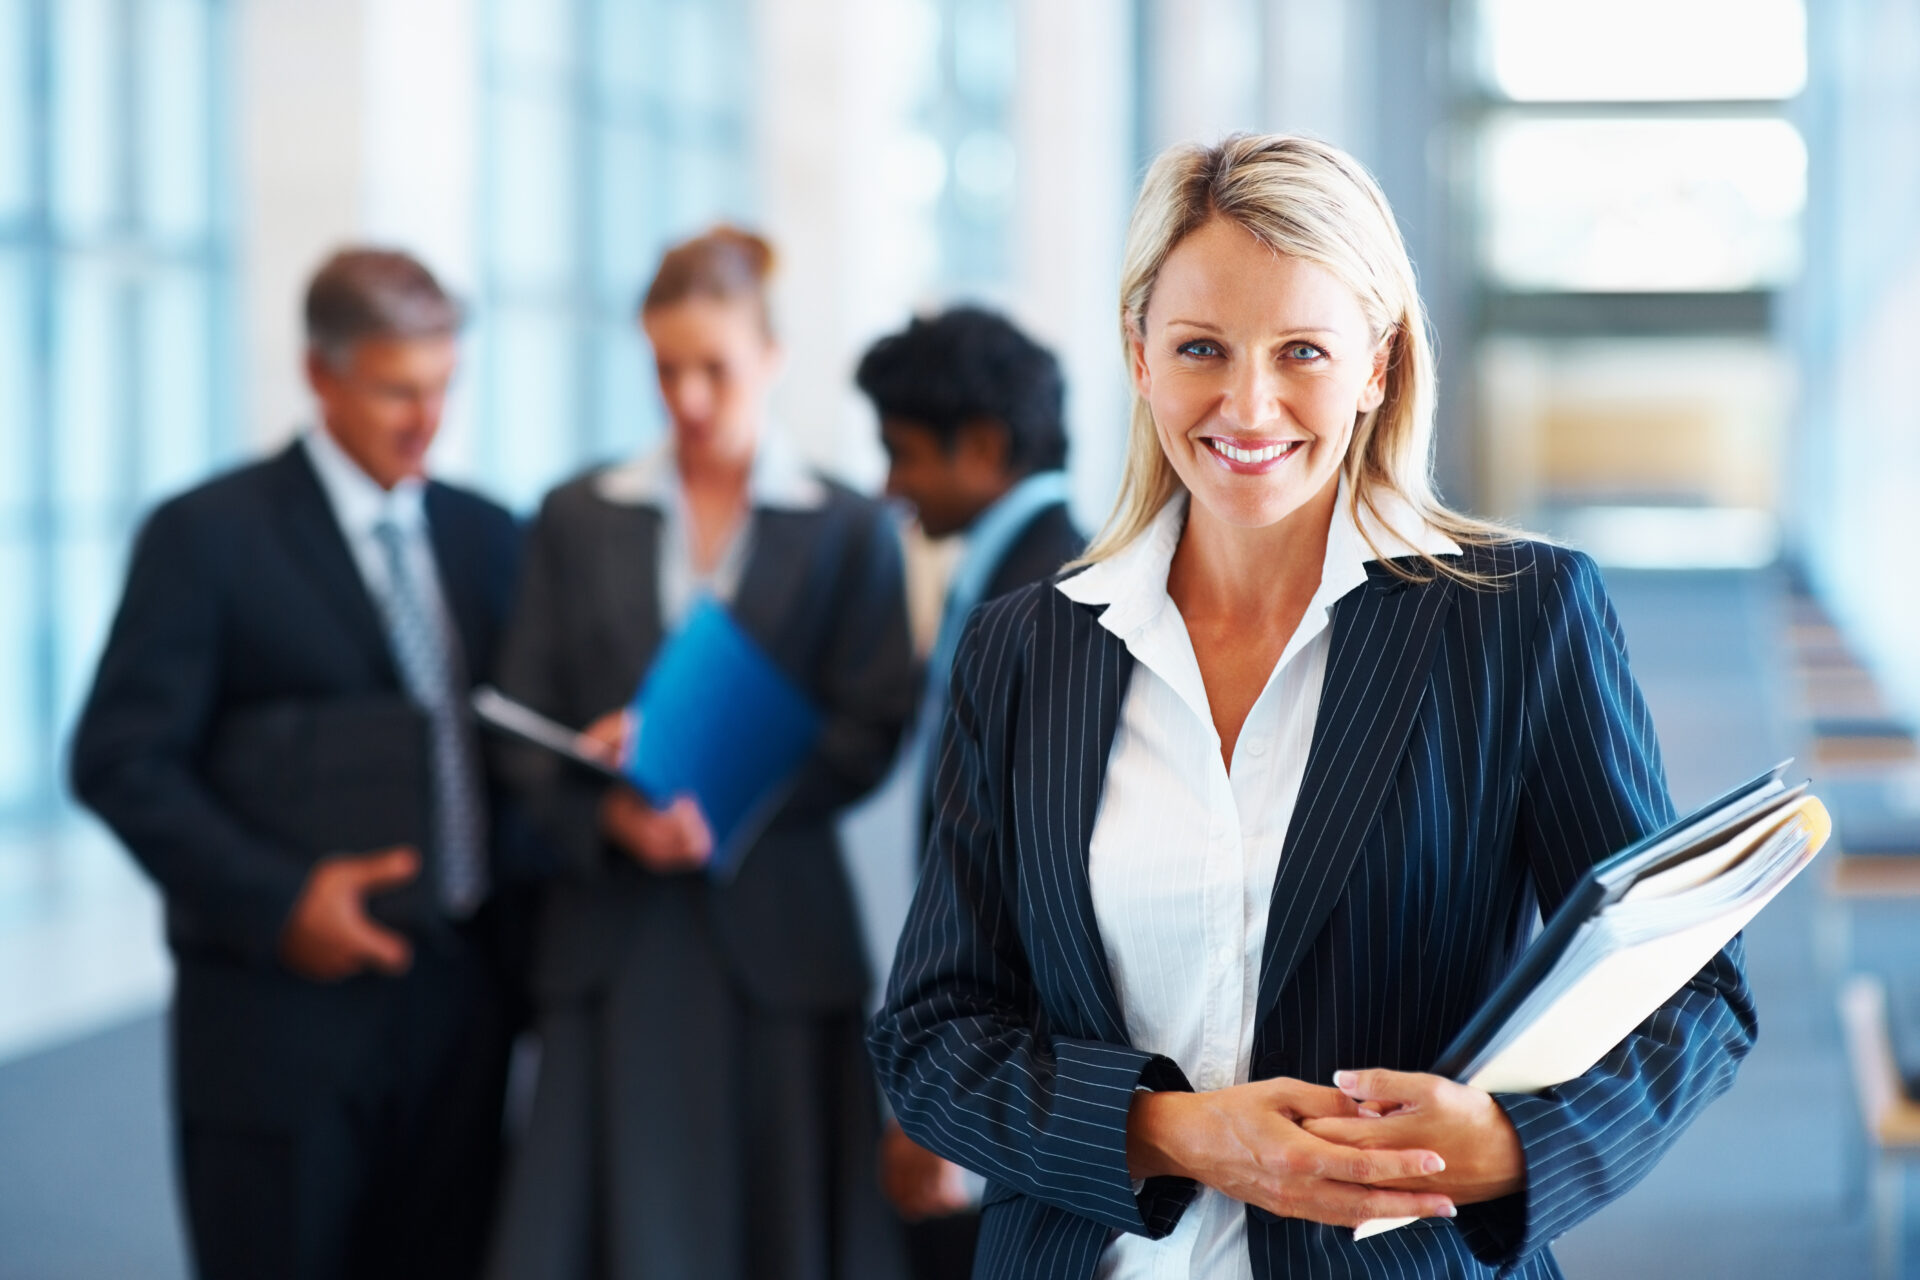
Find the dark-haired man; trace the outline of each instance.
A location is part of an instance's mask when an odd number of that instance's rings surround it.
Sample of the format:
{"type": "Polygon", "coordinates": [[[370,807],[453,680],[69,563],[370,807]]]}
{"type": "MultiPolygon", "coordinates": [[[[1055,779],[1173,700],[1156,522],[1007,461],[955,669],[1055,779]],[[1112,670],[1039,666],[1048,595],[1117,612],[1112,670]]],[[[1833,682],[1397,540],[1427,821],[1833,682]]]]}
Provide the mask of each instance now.
{"type": "Polygon", "coordinates": [[[171,1040],[179,1172],[198,1274],[206,1278],[464,1276],[477,1271],[491,1211],[510,1027],[498,889],[512,877],[493,854],[499,829],[465,707],[471,683],[490,666],[517,570],[519,532],[507,512],[474,494],[425,480],[423,470],[457,361],[458,307],[423,265],[402,253],[350,249],[323,264],[306,294],[307,370],[321,422],[286,449],[162,504],[138,537],[124,596],[73,744],[75,791],[110,824],[162,890],[177,971],[171,1040]]]}
{"type": "MultiPolygon", "coordinates": [[[[877,410],[889,464],[886,492],[911,504],[924,532],[935,539],[964,535],[965,546],[953,569],[909,759],[921,772],[922,840],[925,833],[925,789],[959,633],[973,608],[989,599],[1052,575],[1084,549],[1084,539],[1068,515],[1063,377],[1055,357],[999,314],[975,307],[958,307],[931,317],[914,319],[905,330],[876,341],[860,362],[855,380],[877,410]]],[[[883,1143],[883,1176],[897,1211],[907,1220],[915,1280],[941,1280],[969,1275],[979,1217],[970,1210],[975,1190],[964,1171],[913,1143],[894,1125],[883,1143]]]]}

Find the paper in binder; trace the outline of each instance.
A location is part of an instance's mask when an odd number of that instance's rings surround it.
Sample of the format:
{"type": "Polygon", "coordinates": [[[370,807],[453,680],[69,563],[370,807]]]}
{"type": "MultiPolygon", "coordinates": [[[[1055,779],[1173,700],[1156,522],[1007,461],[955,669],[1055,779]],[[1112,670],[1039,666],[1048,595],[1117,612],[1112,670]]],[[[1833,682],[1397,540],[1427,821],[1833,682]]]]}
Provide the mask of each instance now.
{"type": "MultiPolygon", "coordinates": [[[[1827,810],[1803,785],[1784,784],[1784,763],[1596,865],[1576,885],[1514,967],[1430,1070],[1488,1092],[1533,1093],[1587,1072],[1682,987],[1812,860],[1832,832],[1827,810]]],[[[1403,1226],[1413,1219],[1379,1219],[1355,1229],[1358,1239],[1403,1226]]]]}

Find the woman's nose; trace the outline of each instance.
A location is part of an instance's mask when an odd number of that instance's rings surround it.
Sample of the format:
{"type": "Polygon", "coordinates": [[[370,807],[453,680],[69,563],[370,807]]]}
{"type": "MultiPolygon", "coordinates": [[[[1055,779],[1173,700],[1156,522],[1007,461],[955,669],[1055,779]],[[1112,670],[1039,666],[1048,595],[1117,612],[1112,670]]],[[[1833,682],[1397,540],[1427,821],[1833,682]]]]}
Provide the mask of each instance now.
{"type": "Polygon", "coordinates": [[[1245,361],[1239,363],[1231,372],[1226,395],[1222,407],[1223,415],[1236,425],[1251,428],[1273,420],[1279,414],[1280,380],[1277,372],[1264,361],[1245,361]]]}

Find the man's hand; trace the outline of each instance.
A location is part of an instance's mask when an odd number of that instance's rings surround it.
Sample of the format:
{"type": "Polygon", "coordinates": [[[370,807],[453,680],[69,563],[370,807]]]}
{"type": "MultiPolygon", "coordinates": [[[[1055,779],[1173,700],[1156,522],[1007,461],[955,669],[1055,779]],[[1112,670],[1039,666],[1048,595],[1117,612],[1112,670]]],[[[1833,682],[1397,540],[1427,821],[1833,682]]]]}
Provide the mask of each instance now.
{"type": "Polygon", "coordinates": [[[279,947],[282,960],[299,975],[321,982],[339,981],[368,969],[390,974],[404,973],[411,963],[411,948],[405,937],[372,921],[364,905],[370,895],[401,886],[416,878],[421,863],[417,852],[405,846],[370,854],[328,856],[313,867],[281,933],[279,947]]]}
{"type": "Polygon", "coordinates": [[[1134,1179],[1168,1174],[1190,1178],[1276,1215],[1350,1227],[1375,1218],[1453,1216],[1453,1203],[1444,1195],[1391,1189],[1445,1168],[1437,1152],[1412,1142],[1363,1150],[1318,1136],[1311,1128],[1322,1121],[1380,1125],[1382,1120],[1360,1121],[1358,1104],[1338,1090],[1280,1078],[1204,1093],[1136,1091],[1129,1110],[1127,1141],[1128,1166],[1134,1179]]]}
{"type": "Polygon", "coordinates": [[[617,784],[607,791],[600,808],[603,833],[637,862],[656,874],[676,874],[694,871],[706,865],[713,853],[713,835],[696,801],[689,795],[678,796],[666,809],[654,809],[633,789],[617,784]]]}
{"type": "Polygon", "coordinates": [[[1376,1069],[1338,1072],[1335,1083],[1358,1105],[1355,1116],[1306,1119],[1303,1127],[1316,1137],[1362,1149],[1428,1148],[1440,1153],[1447,1163],[1444,1173],[1387,1183],[1397,1189],[1444,1194],[1457,1204],[1479,1203],[1517,1192],[1525,1186],[1525,1157],[1515,1128],[1491,1094],[1433,1075],[1376,1069]]]}
{"type": "Polygon", "coordinates": [[[888,1125],[881,1142],[880,1161],[883,1190],[901,1218],[909,1223],[959,1213],[971,1205],[965,1181],[965,1170],[920,1146],[907,1136],[895,1122],[888,1125]]]}

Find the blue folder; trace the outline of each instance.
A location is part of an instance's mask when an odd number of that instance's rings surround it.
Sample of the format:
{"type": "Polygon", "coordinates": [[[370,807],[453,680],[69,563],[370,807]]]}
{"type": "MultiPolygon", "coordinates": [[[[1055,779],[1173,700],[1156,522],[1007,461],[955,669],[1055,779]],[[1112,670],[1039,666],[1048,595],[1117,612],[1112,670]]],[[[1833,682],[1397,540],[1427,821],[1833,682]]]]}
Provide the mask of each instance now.
{"type": "Polygon", "coordinates": [[[632,706],[639,729],[626,776],[652,805],[663,807],[682,793],[697,799],[715,837],[714,854],[707,870],[715,879],[728,879],[787,796],[799,767],[818,739],[823,723],[821,713],[719,604],[709,599],[695,604],[681,629],[661,647],[632,706]]]}

